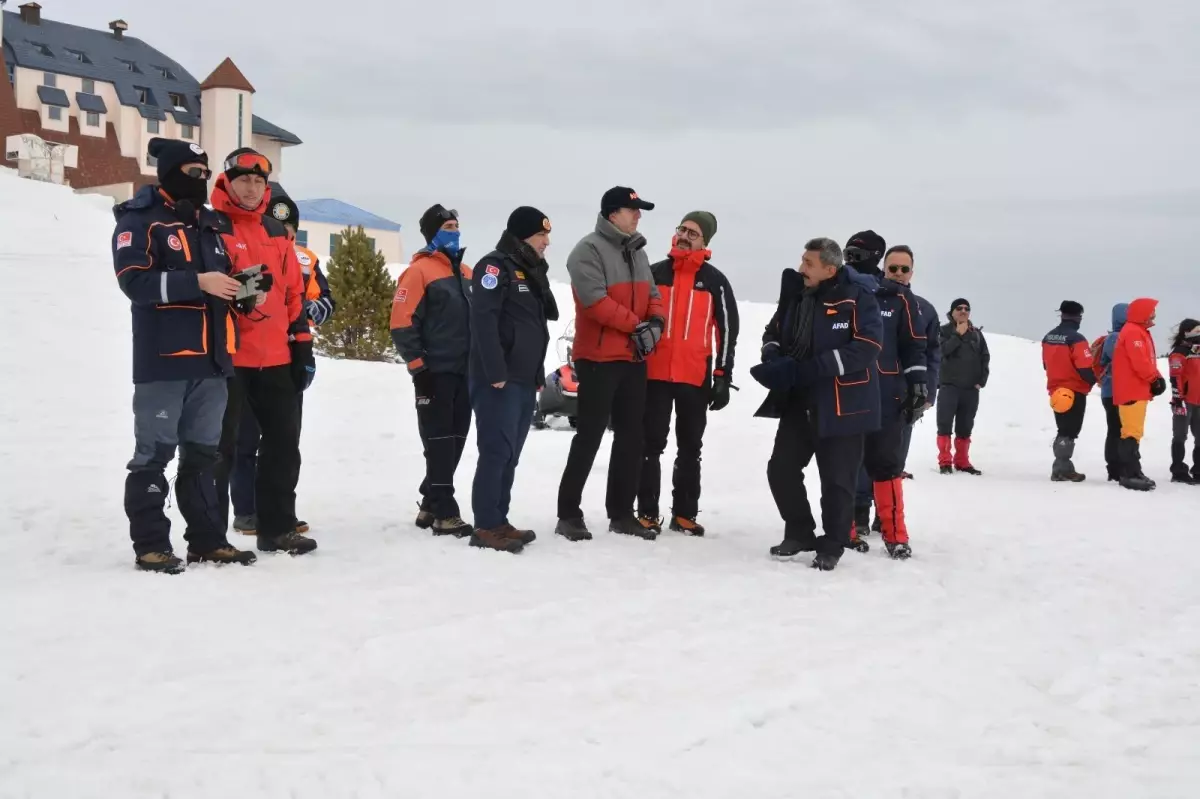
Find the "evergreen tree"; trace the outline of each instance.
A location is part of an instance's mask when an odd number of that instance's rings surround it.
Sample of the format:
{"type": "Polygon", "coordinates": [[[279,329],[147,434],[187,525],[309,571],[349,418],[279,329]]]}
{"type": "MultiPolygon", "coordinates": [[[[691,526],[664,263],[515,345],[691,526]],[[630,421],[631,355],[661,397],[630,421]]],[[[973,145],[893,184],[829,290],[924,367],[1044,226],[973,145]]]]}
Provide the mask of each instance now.
{"type": "Polygon", "coordinates": [[[392,361],[396,359],[390,335],[390,319],[391,307],[397,284],[386,272],[384,254],[375,251],[363,228],[359,226],[356,231],[348,228],[342,232],[327,265],[326,274],[336,305],[336,312],[317,331],[316,350],[329,357],[374,361],[392,361]]]}

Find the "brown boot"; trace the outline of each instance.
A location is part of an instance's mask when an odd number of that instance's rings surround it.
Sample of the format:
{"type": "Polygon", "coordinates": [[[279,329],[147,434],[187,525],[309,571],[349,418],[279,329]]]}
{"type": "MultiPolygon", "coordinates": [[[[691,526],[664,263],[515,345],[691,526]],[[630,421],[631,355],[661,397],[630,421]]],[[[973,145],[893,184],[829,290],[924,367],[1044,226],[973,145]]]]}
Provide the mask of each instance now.
{"type": "Polygon", "coordinates": [[[519,539],[509,538],[504,527],[489,529],[475,529],[470,539],[470,545],[474,547],[487,548],[513,553],[518,553],[524,548],[524,543],[519,539]]]}
{"type": "Polygon", "coordinates": [[[500,527],[506,537],[512,540],[518,540],[524,545],[530,544],[536,540],[536,535],[534,531],[517,529],[513,525],[506,523],[500,527]]]}

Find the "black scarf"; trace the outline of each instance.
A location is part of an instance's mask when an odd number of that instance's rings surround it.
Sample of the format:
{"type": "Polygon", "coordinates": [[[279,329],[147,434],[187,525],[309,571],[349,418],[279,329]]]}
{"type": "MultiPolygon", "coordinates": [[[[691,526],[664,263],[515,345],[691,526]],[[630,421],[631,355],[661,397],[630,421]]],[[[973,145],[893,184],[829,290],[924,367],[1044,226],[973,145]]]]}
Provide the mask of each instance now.
{"type": "Polygon", "coordinates": [[[554,295],[548,280],[548,264],[525,242],[516,238],[506,231],[501,237],[496,246],[497,250],[512,258],[531,278],[534,293],[542,304],[546,320],[555,321],[559,320],[559,312],[554,295]]]}

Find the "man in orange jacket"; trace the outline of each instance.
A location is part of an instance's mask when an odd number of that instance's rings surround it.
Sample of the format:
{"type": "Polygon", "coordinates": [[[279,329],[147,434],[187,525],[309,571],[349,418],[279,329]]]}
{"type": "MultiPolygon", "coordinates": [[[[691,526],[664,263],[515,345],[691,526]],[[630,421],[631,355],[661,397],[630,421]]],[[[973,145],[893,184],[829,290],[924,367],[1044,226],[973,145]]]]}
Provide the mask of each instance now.
{"type": "Polygon", "coordinates": [[[259,266],[269,283],[265,301],[238,319],[239,347],[234,359],[236,377],[230,382],[230,394],[220,446],[221,461],[217,479],[222,514],[227,518],[229,481],[243,402],[247,403],[263,435],[255,484],[255,503],[258,514],[257,550],[301,555],[316,549],[317,542],[296,532],[295,493],[300,466],[297,392],[310,386],[315,370],[311,335],[303,304],[304,292],[301,269],[284,225],[267,213],[271,195],[267,183],[272,167],[268,159],[250,148],[239,148],[226,157],[223,174],[217,178],[211,197],[212,206],[232,220],[233,233],[224,237],[233,262],[233,276],[259,266]]]}
{"type": "Polygon", "coordinates": [[[1166,391],[1168,385],[1156,366],[1155,345],[1148,329],[1155,324],[1157,299],[1139,298],[1130,303],[1127,312],[1126,324],[1121,329],[1113,355],[1113,402],[1118,408],[1121,425],[1121,438],[1118,446],[1122,472],[1119,484],[1130,490],[1149,491],[1157,485],[1142,472],[1140,460],[1140,442],[1143,436],[1148,402],[1166,391]]]}
{"type": "Polygon", "coordinates": [[[1087,476],[1077,472],[1072,460],[1076,440],[1081,433],[1086,410],[1086,399],[1096,381],[1089,342],[1080,332],[1084,308],[1080,303],[1066,299],[1060,306],[1061,323],[1045,335],[1042,341],[1042,359],[1047,378],[1047,389],[1055,415],[1057,432],[1053,447],[1055,459],[1052,467],[1051,480],[1057,482],[1083,482],[1087,476]]]}
{"type": "MultiPolygon", "coordinates": [[[[254,492],[260,439],[260,431],[248,403],[244,402],[240,417],[235,457],[233,461],[229,492],[234,511],[233,529],[247,535],[255,535],[257,530],[257,518],[254,492]]],[[[282,223],[295,248],[295,254],[301,268],[305,290],[305,309],[311,325],[317,327],[329,319],[336,307],[329,285],[320,267],[319,257],[307,248],[295,243],[300,219],[298,206],[285,194],[281,193],[271,198],[271,216],[282,223]]],[[[298,407],[297,426],[302,429],[303,400],[304,392],[297,392],[298,407]]],[[[296,532],[305,533],[310,529],[307,521],[297,520],[296,532]]]]}
{"type": "Polygon", "coordinates": [[[665,450],[674,409],[677,451],[672,474],[673,500],[669,529],[689,535],[702,536],[706,530],[697,521],[701,482],[701,451],[708,410],[720,410],[728,405],[739,320],[735,297],[726,276],[709,261],[712,252],[707,248],[718,227],[714,214],[696,210],[684,216],[673,238],[669,258],[652,265],[651,271],[667,312],[667,326],[656,350],[647,357],[647,390],[644,423],[645,438],[638,501],[638,517],[643,526],[660,534],[659,501],[661,486],[660,459],[665,450]]]}

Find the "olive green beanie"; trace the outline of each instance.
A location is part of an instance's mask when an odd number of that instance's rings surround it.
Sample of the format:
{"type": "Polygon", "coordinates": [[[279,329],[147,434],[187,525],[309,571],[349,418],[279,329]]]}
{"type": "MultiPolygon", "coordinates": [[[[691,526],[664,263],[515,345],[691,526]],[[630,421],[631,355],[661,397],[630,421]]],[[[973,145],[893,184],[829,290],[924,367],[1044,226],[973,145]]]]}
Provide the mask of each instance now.
{"type": "Polygon", "coordinates": [[[705,211],[694,211],[685,215],[680,223],[691,221],[695,223],[700,229],[704,238],[705,244],[710,243],[717,231],[717,221],[715,217],[712,213],[705,211]]]}

